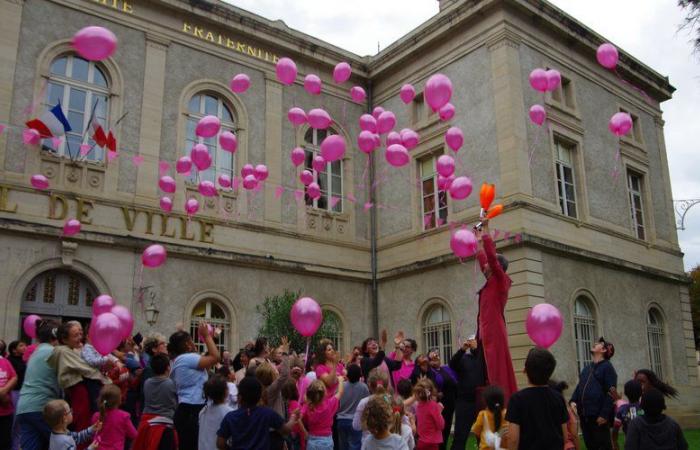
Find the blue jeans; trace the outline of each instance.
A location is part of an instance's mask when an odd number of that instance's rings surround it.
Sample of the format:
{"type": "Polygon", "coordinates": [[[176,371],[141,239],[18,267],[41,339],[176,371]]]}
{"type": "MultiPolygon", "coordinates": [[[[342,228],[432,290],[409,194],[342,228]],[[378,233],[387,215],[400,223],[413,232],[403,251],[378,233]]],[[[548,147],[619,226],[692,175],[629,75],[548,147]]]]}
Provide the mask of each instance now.
{"type": "Polygon", "coordinates": [[[48,449],[51,430],[44,420],[41,412],[31,412],[17,415],[16,420],[20,428],[20,443],[22,450],[44,450],[48,449]]]}
{"type": "Polygon", "coordinates": [[[307,442],[307,450],[333,450],[333,441],[332,436],[317,436],[309,435],[307,442]]]}
{"type": "Polygon", "coordinates": [[[354,430],[352,426],[352,419],[337,419],[338,429],[339,450],[360,450],[361,448],[362,431],[354,430]]]}

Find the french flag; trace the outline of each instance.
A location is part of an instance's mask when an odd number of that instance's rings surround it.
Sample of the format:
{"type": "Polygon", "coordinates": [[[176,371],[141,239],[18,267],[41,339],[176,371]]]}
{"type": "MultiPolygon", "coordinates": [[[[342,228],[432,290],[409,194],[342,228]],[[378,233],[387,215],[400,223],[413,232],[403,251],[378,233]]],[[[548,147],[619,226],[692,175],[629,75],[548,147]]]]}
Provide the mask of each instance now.
{"type": "Polygon", "coordinates": [[[26,122],[26,126],[37,131],[42,138],[49,138],[61,136],[68,132],[73,131],[67,119],[63,113],[60,102],[58,104],[49,110],[45,111],[40,117],[26,122]]]}

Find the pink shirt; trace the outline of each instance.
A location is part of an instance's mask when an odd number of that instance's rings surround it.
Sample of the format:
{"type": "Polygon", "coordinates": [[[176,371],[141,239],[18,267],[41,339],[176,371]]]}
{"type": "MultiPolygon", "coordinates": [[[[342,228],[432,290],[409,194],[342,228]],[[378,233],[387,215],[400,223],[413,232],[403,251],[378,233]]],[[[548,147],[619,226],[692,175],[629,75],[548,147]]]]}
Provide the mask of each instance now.
{"type": "MultiPolygon", "coordinates": [[[[410,379],[412,373],[414,369],[415,363],[412,361],[407,361],[402,359],[401,364],[401,369],[397,370],[392,373],[393,385],[394,387],[398,386],[399,381],[406,379],[410,379]]],[[[395,352],[391,352],[389,356],[390,360],[395,358],[395,352]]]]}
{"type": "MultiPolygon", "coordinates": [[[[316,366],[315,371],[317,379],[321,379],[322,375],[330,374],[331,370],[326,364],[320,364],[316,366]]],[[[327,386],[327,395],[335,395],[338,385],[337,380],[336,383],[330,386],[327,386]]],[[[336,376],[342,376],[345,374],[345,370],[344,366],[339,362],[336,367],[336,376]]]]}
{"type": "Polygon", "coordinates": [[[426,402],[419,402],[417,408],[416,416],[417,428],[420,443],[429,444],[441,444],[443,440],[442,434],[445,424],[439,404],[434,400],[430,400],[426,402]]]}
{"type": "MultiPolygon", "coordinates": [[[[15,371],[10,361],[0,355],[0,387],[3,387],[7,385],[9,381],[17,376],[15,371]]],[[[13,414],[14,410],[13,404],[10,398],[10,394],[8,393],[5,399],[7,401],[4,405],[0,402],[0,416],[7,416],[13,414]]]]}
{"type": "Polygon", "coordinates": [[[301,412],[302,420],[309,434],[313,436],[332,436],[332,430],[333,420],[339,406],[339,399],[335,396],[327,396],[320,404],[311,409],[308,404],[303,404],[301,412]]]}
{"type": "MultiPolygon", "coordinates": [[[[95,438],[99,443],[99,450],[123,450],[126,438],[131,440],[135,439],[137,432],[133,425],[127,412],[119,409],[106,410],[105,416],[105,420],[100,431],[95,438]]],[[[99,421],[100,415],[98,411],[93,415],[91,423],[95,423],[99,421]]]]}

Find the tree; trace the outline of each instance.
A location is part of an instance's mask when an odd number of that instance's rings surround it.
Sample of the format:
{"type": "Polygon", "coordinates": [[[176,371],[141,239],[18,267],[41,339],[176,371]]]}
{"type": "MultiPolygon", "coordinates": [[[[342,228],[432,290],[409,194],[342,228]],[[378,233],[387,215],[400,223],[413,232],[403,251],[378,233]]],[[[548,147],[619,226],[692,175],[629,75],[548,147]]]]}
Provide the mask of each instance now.
{"type": "Polygon", "coordinates": [[[697,36],[694,40],[694,46],[696,51],[700,51],[700,0],[679,0],[678,3],[680,7],[687,11],[687,15],[681,28],[689,28],[692,33],[697,27],[697,36]]]}
{"type": "MultiPolygon", "coordinates": [[[[292,292],[286,289],[283,294],[265,298],[264,302],[256,307],[257,312],[262,315],[262,324],[258,332],[259,336],[264,336],[268,338],[271,347],[279,346],[282,336],[288,337],[290,345],[290,351],[295,351],[300,354],[306,351],[306,338],[300,335],[293,327],[290,320],[290,313],[293,305],[300,296],[302,292],[292,292]]],[[[314,350],[319,341],[326,337],[338,336],[341,326],[336,315],[323,310],[323,323],[311,340],[310,353],[314,350]]]]}
{"type": "Polygon", "coordinates": [[[690,287],[689,292],[691,307],[691,312],[694,332],[695,334],[695,340],[696,348],[700,348],[700,264],[690,271],[689,275],[692,279],[692,283],[690,287]]]}

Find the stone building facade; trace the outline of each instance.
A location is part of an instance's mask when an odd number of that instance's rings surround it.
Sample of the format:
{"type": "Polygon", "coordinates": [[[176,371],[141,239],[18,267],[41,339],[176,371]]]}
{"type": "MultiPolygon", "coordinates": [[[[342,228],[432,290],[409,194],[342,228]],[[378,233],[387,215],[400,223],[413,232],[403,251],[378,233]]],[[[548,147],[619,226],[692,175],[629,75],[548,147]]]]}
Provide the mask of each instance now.
{"type": "MultiPolygon", "coordinates": [[[[653,367],[684,393],[672,406],[682,420],[696,423],[700,399],[686,276],[676,234],[660,104],[671,97],[674,90],[667,79],[623,52],[617,75],[596,65],[595,49],[604,39],[548,3],[534,0],[442,0],[438,14],[375,56],[364,58],[223,2],[170,0],[0,0],[3,16],[0,31],[0,122],[9,126],[0,136],[0,251],[6,264],[0,274],[1,304],[0,337],[19,337],[22,317],[32,313],[63,318],[89,319],[91,298],[105,292],[135,311],[137,330],[165,332],[205,316],[224,329],[218,344],[232,350],[256,335],[260,320],[255,308],[265,297],[296,289],[315,298],[338,322],[336,341],[345,351],[381,328],[402,329],[417,339],[420,351],[437,346],[446,357],[475,326],[475,294],[483,281],[473,261],[456,261],[448,246],[451,228],[478,221],[478,195],[458,203],[437,192],[434,170],[435,156],[447,152],[442,135],[453,124],[464,130],[465,144],[458,154],[458,173],[470,175],[476,188],[484,181],[495,183],[506,213],[494,220],[499,250],[509,258],[513,285],[506,312],[511,350],[520,384],[524,358],[531,345],[524,328],[527,309],[544,300],[558,307],[565,318],[564,334],[552,350],[558,358],[556,377],[574,382],[593,339],[602,334],[617,344],[615,363],[623,383],[636,368],[653,367]],[[288,152],[299,145],[312,155],[323,136],[305,127],[294,128],[285,117],[289,107],[324,107],[334,119],[333,130],[354,144],[359,129],[357,117],[378,105],[396,112],[399,128],[414,128],[421,138],[408,166],[390,171],[380,150],[370,160],[355,148],[323,173],[326,198],[307,205],[288,152]],[[192,122],[212,112],[238,135],[239,147],[232,159],[212,145],[216,168],[204,176],[238,173],[245,163],[266,164],[271,174],[261,191],[223,191],[216,199],[200,198],[195,185],[179,175],[172,214],[160,211],[158,183],[160,162],[174,163],[192,147],[192,122]],[[84,126],[91,109],[115,130],[120,156],[110,161],[97,151],[73,162],[65,142],[43,142],[44,148],[22,145],[23,121],[60,98],[75,129],[84,126]],[[70,51],[70,36],[86,25],[106,26],[118,36],[119,46],[114,56],[100,63],[86,63],[70,51]],[[428,76],[442,71],[454,82],[457,114],[449,124],[441,121],[423,104],[422,89],[428,76]],[[561,88],[543,98],[528,87],[527,76],[535,66],[560,69],[564,81],[561,88]],[[170,253],[166,264],[157,270],[141,269],[140,252],[151,242],[162,242],[170,253]],[[607,131],[607,119],[621,109],[634,115],[632,135],[619,141],[607,131]],[[300,68],[296,84],[285,87],[276,80],[273,64],[282,56],[292,57],[300,68]],[[333,83],[330,74],[339,60],[351,63],[353,78],[341,87],[333,83]],[[529,105],[545,102],[548,126],[537,128],[526,119],[529,105]],[[303,76],[316,72],[324,81],[322,96],[312,97],[303,90],[303,76]],[[253,85],[244,94],[232,94],[227,83],[235,73],[248,73],[253,85]],[[80,218],[83,230],[73,238],[60,235],[66,217],[80,218]],[[414,83],[419,93],[411,105],[402,104],[397,93],[404,83],[414,83]],[[37,172],[49,177],[51,188],[44,192],[30,188],[29,177],[37,172]],[[201,199],[201,212],[188,219],[182,206],[190,196],[201,199]],[[349,86],[361,85],[369,92],[366,104],[351,102],[349,86]],[[147,323],[143,311],[151,303],[161,312],[155,324],[147,323]]],[[[75,156],[81,137],[67,137],[75,156]]]]}

